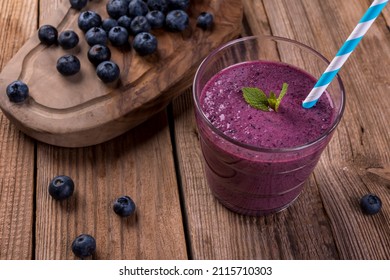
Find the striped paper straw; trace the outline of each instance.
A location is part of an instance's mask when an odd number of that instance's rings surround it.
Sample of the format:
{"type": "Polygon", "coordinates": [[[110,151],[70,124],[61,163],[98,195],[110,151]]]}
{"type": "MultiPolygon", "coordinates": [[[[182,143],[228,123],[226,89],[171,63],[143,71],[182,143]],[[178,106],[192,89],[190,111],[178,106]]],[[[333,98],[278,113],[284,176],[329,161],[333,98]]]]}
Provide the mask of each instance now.
{"type": "Polygon", "coordinates": [[[375,0],[363,16],[347,40],[340,49],[334,58],[306,98],[301,105],[305,108],[310,108],[314,106],[322,94],[326,89],[358,44],[372,24],[381,12],[389,0],[375,0]]]}

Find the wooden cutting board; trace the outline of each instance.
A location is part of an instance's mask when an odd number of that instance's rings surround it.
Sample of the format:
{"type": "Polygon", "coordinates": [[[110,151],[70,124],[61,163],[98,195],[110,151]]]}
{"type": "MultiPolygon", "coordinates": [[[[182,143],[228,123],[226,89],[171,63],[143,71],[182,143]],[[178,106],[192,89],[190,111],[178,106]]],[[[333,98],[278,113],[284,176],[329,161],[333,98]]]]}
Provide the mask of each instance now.
{"type": "MultiPolygon", "coordinates": [[[[47,47],[40,43],[36,32],[7,64],[0,75],[0,107],[4,113],[16,127],[28,135],[43,142],[64,147],[79,147],[88,146],[104,142],[121,134],[141,123],[162,109],[174,98],[191,85],[196,69],[204,58],[216,47],[238,36],[241,30],[242,10],[241,0],[201,0],[192,2],[188,12],[190,17],[190,27],[181,33],[174,33],[163,30],[152,30],[158,40],[158,52],[148,57],[141,57],[133,50],[119,49],[109,45],[112,53],[112,60],[118,64],[121,70],[120,80],[113,84],[104,84],[98,79],[93,65],[88,61],[87,54],[89,47],[84,38],[84,33],[77,27],[77,20],[80,12],[70,8],[69,1],[63,1],[61,5],[44,24],[56,26],[59,32],[70,29],[76,31],[80,38],[79,46],[71,50],[65,50],[58,46],[47,47]],[[58,58],[67,53],[75,54],[81,60],[81,71],[72,77],[64,77],[56,71],[56,62],[58,58]],[[23,104],[12,104],[5,94],[7,85],[19,78],[29,86],[30,98],[23,104]],[[196,18],[203,10],[214,13],[214,29],[205,31],[196,26],[196,18]]],[[[85,10],[97,11],[103,19],[107,17],[106,6],[107,0],[95,0],[89,2],[85,10]]]]}

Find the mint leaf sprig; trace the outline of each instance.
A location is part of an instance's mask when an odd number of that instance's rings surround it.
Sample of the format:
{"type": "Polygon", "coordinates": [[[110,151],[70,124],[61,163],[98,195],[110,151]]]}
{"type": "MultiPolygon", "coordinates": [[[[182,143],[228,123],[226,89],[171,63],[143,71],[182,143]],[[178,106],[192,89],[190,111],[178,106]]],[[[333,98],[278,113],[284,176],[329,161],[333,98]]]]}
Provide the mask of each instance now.
{"type": "Polygon", "coordinates": [[[246,102],[251,106],[257,109],[264,111],[273,111],[277,112],[281,102],[286,93],[287,93],[288,85],[287,83],[283,83],[281,92],[277,98],[275,93],[271,91],[268,97],[262,90],[258,88],[246,87],[242,88],[243,96],[246,102]]]}

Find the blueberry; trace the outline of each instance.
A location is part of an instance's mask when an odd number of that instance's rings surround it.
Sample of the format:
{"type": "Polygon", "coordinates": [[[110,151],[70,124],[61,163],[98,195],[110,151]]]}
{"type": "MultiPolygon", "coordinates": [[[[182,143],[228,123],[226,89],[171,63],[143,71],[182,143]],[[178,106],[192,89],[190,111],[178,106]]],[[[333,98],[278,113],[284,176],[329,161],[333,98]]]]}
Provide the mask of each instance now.
{"type": "Polygon", "coordinates": [[[38,31],[38,37],[41,42],[46,45],[52,45],[57,43],[58,32],[56,28],[54,26],[50,25],[44,25],[40,27],[38,31]]]}
{"type": "Polygon", "coordinates": [[[69,177],[64,175],[60,175],[53,178],[50,183],[48,189],[50,195],[56,200],[63,200],[68,198],[71,197],[74,191],[74,184],[73,180],[69,177]]]}
{"type": "Polygon", "coordinates": [[[140,0],[133,0],[129,3],[128,8],[128,15],[131,17],[141,16],[145,16],[148,12],[149,11],[148,7],[146,3],[140,0]]]}
{"type": "Polygon", "coordinates": [[[151,27],[146,17],[142,16],[137,16],[132,20],[130,28],[132,34],[135,35],[142,32],[149,32],[151,29],[151,27]]]}
{"type": "Polygon", "coordinates": [[[81,30],[85,32],[86,32],[93,27],[100,27],[102,22],[102,20],[101,16],[97,13],[93,11],[83,11],[85,12],[81,12],[78,18],[78,25],[81,30]]]}
{"type": "Polygon", "coordinates": [[[111,56],[111,52],[109,48],[107,46],[98,44],[93,46],[89,49],[87,56],[89,60],[92,64],[96,66],[100,64],[101,62],[110,60],[111,56]]]}
{"type": "Polygon", "coordinates": [[[72,251],[75,255],[76,256],[83,259],[88,257],[94,254],[96,250],[96,243],[95,238],[88,234],[82,234],[78,236],[77,236],[73,242],[72,243],[72,251]]]}
{"type": "Polygon", "coordinates": [[[157,49],[158,42],[157,41],[156,37],[151,34],[147,32],[143,32],[136,35],[133,42],[133,47],[139,55],[143,56],[148,55],[154,53],[157,49]]]}
{"type": "Polygon", "coordinates": [[[98,65],[96,71],[97,75],[104,83],[108,83],[113,82],[119,78],[120,74],[120,70],[117,64],[111,61],[104,61],[98,65]]]}
{"type": "Polygon", "coordinates": [[[165,16],[163,12],[156,10],[155,10],[148,12],[145,17],[146,17],[152,29],[161,28],[164,26],[165,20],[165,16]]]}
{"type": "Polygon", "coordinates": [[[81,67],[79,59],[76,56],[68,54],[61,57],[57,60],[57,64],[56,67],[57,69],[62,75],[67,76],[73,75],[79,72],[81,67]]]}
{"type": "Polygon", "coordinates": [[[365,194],[360,200],[360,206],[364,214],[372,215],[375,214],[379,212],[382,206],[382,203],[380,198],[374,194],[365,194]]]}
{"type": "Polygon", "coordinates": [[[113,27],[109,32],[108,37],[111,44],[118,47],[120,46],[124,46],[128,44],[128,40],[129,36],[128,32],[125,27],[119,26],[115,26],[117,27],[113,27]]]}
{"type": "Polygon", "coordinates": [[[122,16],[127,14],[128,10],[128,2],[124,0],[110,0],[106,5],[106,9],[109,16],[114,19],[117,19],[122,16]]]}
{"type": "Polygon", "coordinates": [[[108,33],[112,27],[118,26],[118,23],[116,19],[111,18],[107,18],[102,21],[102,28],[108,33]]]}
{"type": "Polygon", "coordinates": [[[100,44],[104,45],[107,44],[107,40],[108,40],[106,31],[103,28],[99,27],[93,27],[86,32],[85,37],[86,40],[89,46],[94,46],[92,45],[100,44]]]}
{"type": "Polygon", "coordinates": [[[88,0],[71,0],[69,1],[70,3],[72,8],[79,10],[83,9],[87,4],[88,0]]]}
{"type": "Polygon", "coordinates": [[[129,33],[130,29],[131,23],[132,22],[132,18],[128,17],[130,16],[125,15],[123,16],[121,16],[118,20],[118,25],[124,27],[129,33]]]}
{"type": "Polygon", "coordinates": [[[187,10],[190,4],[190,0],[167,0],[168,4],[169,11],[170,10],[187,10]]]}
{"type": "Polygon", "coordinates": [[[189,25],[189,17],[187,13],[185,11],[181,10],[174,10],[169,12],[166,16],[166,25],[169,30],[175,32],[179,32],[185,30],[189,25]]]}
{"type": "Polygon", "coordinates": [[[155,10],[160,11],[164,13],[166,13],[168,10],[168,6],[166,0],[147,0],[147,4],[150,11],[154,11],[155,10]]]}
{"type": "Polygon", "coordinates": [[[6,93],[10,101],[14,103],[21,103],[25,101],[29,96],[29,89],[27,85],[23,82],[19,80],[17,80],[8,85],[6,89],[6,93]]]}
{"type": "Polygon", "coordinates": [[[212,27],[214,19],[212,14],[208,12],[203,12],[198,16],[197,21],[197,27],[199,27],[203,29],[204,30],[210,29],[212,27]]]}
{"type": "Polygon", "coordinates": [[[122,217],[126,217],[130,216],[135,213],[136,207],[136,206],[133,200],[128,196],[122,196],[118,198],[117,198],[115,202],[114,201],[113,209],[116,214],[122,217]]]}
{"type": "Polygon", "coordinates": [[[59,34],[58,41],[59,45],[63,48],[66,49],[70,49],[76,47],[79,42],[79,37],[76,32],[75,32],[72,30],[65,30],[59,34]]]}

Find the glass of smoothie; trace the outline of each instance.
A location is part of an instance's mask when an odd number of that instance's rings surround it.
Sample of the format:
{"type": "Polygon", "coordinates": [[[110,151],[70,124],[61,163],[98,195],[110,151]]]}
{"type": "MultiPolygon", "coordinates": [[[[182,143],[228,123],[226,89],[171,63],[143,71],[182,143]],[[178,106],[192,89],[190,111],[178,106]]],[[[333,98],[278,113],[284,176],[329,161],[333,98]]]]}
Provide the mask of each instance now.
{"type": "Polygon", "coordinates": [[[345,94],[341,78],[337,76],[313,108],[309,109],[302,108],[302,102],[308,94],[329,63],[322,55],[306,45],[284,38],[269,36],[254,36],[241,38],[230,42],[218,48],[208,55],[198,68],[193,82],[193,93],[196,120],[204,162],[204,166],[207,182],[214,196],[227,208],[240,214],[258,216],[279,212],[293,203],[301,193],[307,179],[311,174],[328,143],[343,114],[345,94]],[[261,110],[246,100],[243,95],[243,88],[260,89],[268,98],[272,92],[277,98],[282,90],[283,84],[288,84],[287,91],[276,110],[272,107],[261,110]]]}

